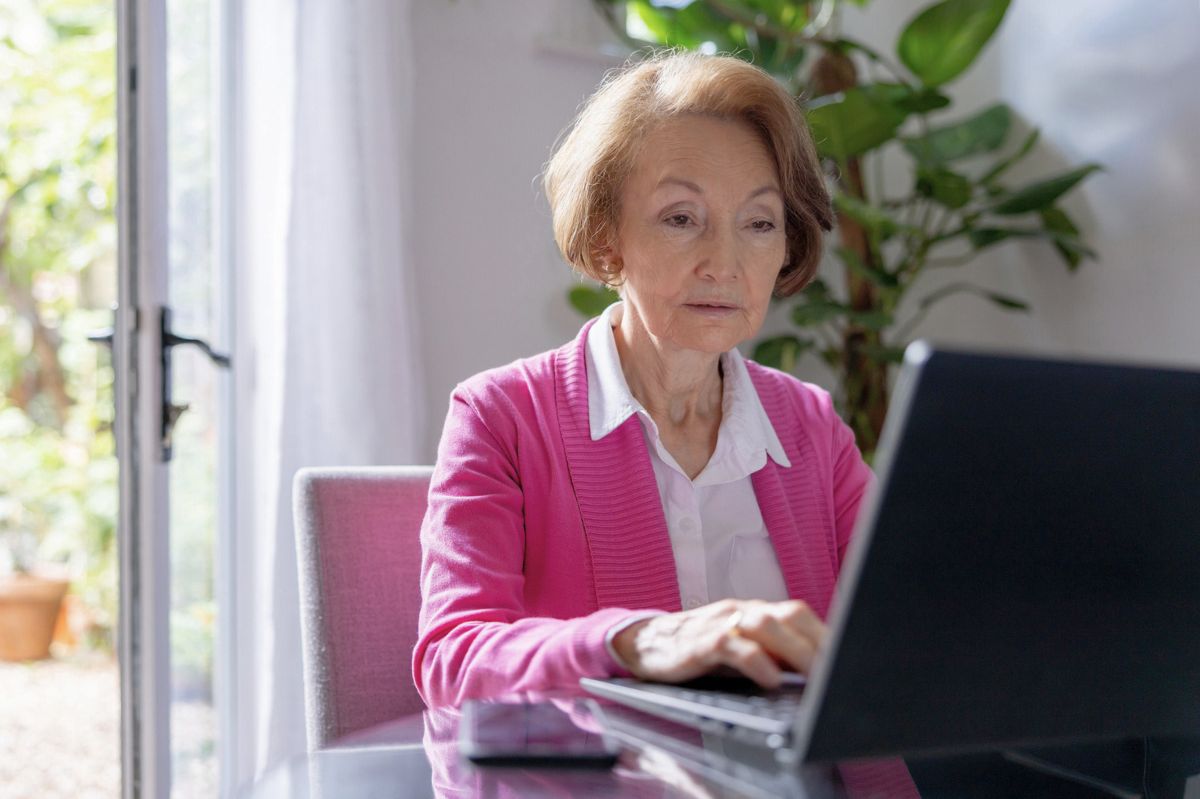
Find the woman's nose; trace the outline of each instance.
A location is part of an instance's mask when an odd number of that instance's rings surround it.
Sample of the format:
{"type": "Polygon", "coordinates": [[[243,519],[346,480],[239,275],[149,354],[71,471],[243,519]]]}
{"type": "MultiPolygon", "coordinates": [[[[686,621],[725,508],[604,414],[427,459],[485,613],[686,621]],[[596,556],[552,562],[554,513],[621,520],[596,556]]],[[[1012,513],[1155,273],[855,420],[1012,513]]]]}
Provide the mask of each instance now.
{"type": "Polygon", "coordinates": [[[741,269],[735,231],[723,225],[713,225],[704,235],[703,253],[698,268],[702,276],[721,282],[736,279],[741,269]]]}

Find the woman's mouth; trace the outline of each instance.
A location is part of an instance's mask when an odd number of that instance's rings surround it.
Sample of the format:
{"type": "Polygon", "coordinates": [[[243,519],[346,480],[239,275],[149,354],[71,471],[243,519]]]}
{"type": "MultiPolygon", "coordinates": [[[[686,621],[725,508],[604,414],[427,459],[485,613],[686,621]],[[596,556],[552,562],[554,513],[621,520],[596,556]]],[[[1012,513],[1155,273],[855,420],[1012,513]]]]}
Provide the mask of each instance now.
{"type": "Polygon", "coordinates": [[[723,318],[733,315],[737,310],[737,306],[725,303],[687,303],[684,307],[693,312],[711,318],[723,318]]]}

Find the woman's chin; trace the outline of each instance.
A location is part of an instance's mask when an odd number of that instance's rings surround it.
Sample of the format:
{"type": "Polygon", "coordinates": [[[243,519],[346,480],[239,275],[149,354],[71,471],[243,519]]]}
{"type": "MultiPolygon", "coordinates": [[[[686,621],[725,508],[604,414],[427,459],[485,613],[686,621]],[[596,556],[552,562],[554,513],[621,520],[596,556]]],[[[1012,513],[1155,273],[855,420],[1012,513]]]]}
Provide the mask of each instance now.
{"type": "Polygon", "coordinates": [[[745,340],[744,336],[740,335],[741,325],[735,329],[731,326],[723,327],[714,325],[690,329],[675,338],[675,343],[683,349],[698,351],[716,355],[723,353],[737,346],[745,340]]]}

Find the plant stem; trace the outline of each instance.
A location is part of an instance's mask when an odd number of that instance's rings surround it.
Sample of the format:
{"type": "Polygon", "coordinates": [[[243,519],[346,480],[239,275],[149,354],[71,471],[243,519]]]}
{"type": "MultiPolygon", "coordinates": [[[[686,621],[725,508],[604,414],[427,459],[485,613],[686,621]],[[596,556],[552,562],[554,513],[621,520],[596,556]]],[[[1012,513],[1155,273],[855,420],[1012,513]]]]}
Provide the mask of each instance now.
{"type": "Polygon", "coordinates": [[[858,41],[842,38],[839,42],[866,55],[870,60],[878,64],[888,71],[893,79],[907,88],[912,89],[913,85],[904,75],[902,70],[877,51],[858,41]]]}

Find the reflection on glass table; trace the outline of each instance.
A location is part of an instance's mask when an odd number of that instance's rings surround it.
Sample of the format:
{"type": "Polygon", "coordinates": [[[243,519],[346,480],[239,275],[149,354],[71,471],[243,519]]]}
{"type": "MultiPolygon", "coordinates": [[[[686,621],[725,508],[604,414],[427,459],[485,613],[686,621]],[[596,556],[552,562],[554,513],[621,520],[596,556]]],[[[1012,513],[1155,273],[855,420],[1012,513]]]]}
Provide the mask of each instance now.
{"type": "MultiPolygon", "coordinates": [[[[640,797],[855,797],[875,794],[847,789],[838,771],[856,764],[794,766],[769,749],[689,728],[615,704],[584,702],[580,696],[557,694],[517,697],[529,701],[552,701],[581,729],[610,736],[621,747],[618,761],[611,770],[578,770],[523,767],[480,767],[466,760],[460,749],[461,710],[449,708],[429,710],[344,737],[333,747],[283,764],[245,794],[251,799],[330,797],[640,797]]],[[[1051,797],[1055,799],[1183,796],[1184,776],[1200,769],[1200,745],[1195,741],[1146,741],[1140,740],[1034,749],[1012,752],[973,753],[906,761],[925,799],[948,797],[1051,797]],[[1098,776],[1099,780],[1079,779],[1086,774],[1098,776]]]]}
{"type": "Polygon", "coordinates": [[[460,752],[460,709],[443,708],[400,719],[342,739],[336,746],[290,762],[272,772],[246,795],[255,799],[279,797],[363,797],[380,795],[414,797],[602,797],[613,796],[698,797],[836,797],[844,795],[831,769],[816,766],[794,771],[777,762],[772,752],[736,744],[624,708],[606,704],[597,714],[594,704],[565,695],[552,698],[583,729],[604,730],[618,741],[621,750],[617,764],[610,770],[586,770],[484,767],[470,763],[460,752]]]}

